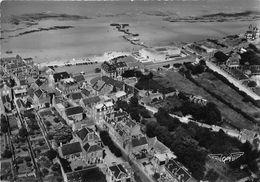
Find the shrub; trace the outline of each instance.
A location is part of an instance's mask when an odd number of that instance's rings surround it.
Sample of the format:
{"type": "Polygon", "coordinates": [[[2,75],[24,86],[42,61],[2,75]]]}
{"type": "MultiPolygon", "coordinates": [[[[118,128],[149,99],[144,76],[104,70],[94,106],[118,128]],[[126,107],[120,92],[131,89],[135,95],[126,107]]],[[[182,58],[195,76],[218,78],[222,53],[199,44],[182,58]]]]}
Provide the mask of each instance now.
{"type": "Polygon", "coordinates": [[[25,156],[27,157],[24,157],[24,160],[27,162],[31,161],[31,158],[29,156],[25,156]]]}
{"type": "Polygon", "coordinates": [[[11,158],[12,156],[12,152],[10,150],[6,149],[6,151],[5,149],[1,156],[4,158],[11,158]]]}

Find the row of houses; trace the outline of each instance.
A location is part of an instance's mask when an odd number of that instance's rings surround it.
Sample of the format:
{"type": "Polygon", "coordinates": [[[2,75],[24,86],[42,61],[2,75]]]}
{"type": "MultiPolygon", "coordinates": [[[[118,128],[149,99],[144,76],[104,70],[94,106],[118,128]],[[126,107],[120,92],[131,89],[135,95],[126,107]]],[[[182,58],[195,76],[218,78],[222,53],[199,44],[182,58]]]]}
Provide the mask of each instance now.
{"type": "Polygon", "coordinates": [[[175,181],[178,182],[186,182],[191,180],[192,176],[184,166],[175,160],[177,158],[172,151],[162,143],[155,138],[149,138],[142,132],[141,125],[132,120],[128,113],[121,110],[107,113],[102,123],[102,128],[109,130],[110,135],[113,139],[128,155],[131,160],[136,162],[141,170],[145,173],[147,173],[152,179],[155,174],[159,174],[159,180],[171,182],[175,181]],[[174,163],[176,166],[171,167],[174,163]]]}

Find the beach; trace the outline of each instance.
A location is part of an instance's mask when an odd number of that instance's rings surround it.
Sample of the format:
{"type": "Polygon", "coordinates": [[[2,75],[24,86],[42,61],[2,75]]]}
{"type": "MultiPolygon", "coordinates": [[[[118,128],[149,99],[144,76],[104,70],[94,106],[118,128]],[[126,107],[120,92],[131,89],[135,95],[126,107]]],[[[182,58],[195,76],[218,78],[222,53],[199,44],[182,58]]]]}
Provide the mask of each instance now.
{"type": "MultiPolygon", "coordinates": [[[[173,22],[165,21],[164,18],[168,16],[185,16],[202,15],[210,12],[211,5],[210,2],[193,2],[193,6],[189,4],[189,8],[184,2],[166,3],[150,2],[149,4],[134,2],[134,5],[127,2],[121,2],[117,3],[109,2],[102,4],[98,2],[74,2],[54,2],[50,3],[38,2],[30,3],[22,2],[14,2],[7,4],[2,3],[2,6],[6,6],[2,14],[6,20],[15,15],[16,21],[19,20],[18,25],[5,21],[2,23],[1,48],[1,54],[3,57],[8,56],[13,56],[18,54],[25,58],[32,57],[36,63],[42,63],[55,62],[59,64],[69,61],[90,58],[99,58],[98,61],[103,61],[102,57],[105,52],[128,52],[137,51],[143,47],[131,44],[122,37],[124,33],[118,31],[111,27],[109,23],[128,23],[130,31],[139,34],[140,41],[149,47],[165,45],[171,45],[177,42],[190,42],[197,41],[208,38],[217,38],[232,34],[240,34],[246,31],[250,23],[260,25],[260,20],[245,21],[219,22],[199,22],[194,23],[184,22],[173,22]],[[16,3],[25,8],[17,12],[12,5],[16,3]],[[38,13],[45,12],[44,17],[38,17],[33,19],[33,13],[38,13]],[[29,22],[28,17],[24,18],[24,14],[31,14],[29,22]],[[35,6],[35,4],[42,6],[29,9],[30,6],[35,6]],[[186,12],[182,11],[183,8],[192,10],[186,12]],[[12,54],[6,54],[6,51],[12,51],[12,54]],[[68,28],[57,28],[55,27],[66,27],[68,28]],[[51,17],[48,13],[52,12],[51,17]],[[22,21],[20,17],[23,17],[22,21]]],[[[231,8],[233,12],[248,10],[255,10],[256,7],[247,3],[242,0],[238,0],[231,8]],[[241,9],[243,2],[245,6],[241,9]]],[[[211,13],[217,13],[215,9],[220,9],[222,5],[225,11],[228,11],[225,6],[227,2],[223,0],[223,4],[214,2],[215,10],[211,13]]]]}

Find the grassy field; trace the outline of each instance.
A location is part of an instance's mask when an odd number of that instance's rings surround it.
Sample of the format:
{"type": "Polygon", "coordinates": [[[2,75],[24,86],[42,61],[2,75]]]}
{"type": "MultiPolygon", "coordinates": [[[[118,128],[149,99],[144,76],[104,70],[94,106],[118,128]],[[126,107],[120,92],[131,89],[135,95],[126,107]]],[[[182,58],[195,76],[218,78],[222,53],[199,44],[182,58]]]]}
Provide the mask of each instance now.
{"type": "Polygon", "coordinates": [[[243,101],[243,97],[230,87],[214,76],[213,74],[209,73],[206,72],[195,78],[199,83],[208,88],[213,92],[220,96],[227,101],[238,107],[243,111],[247,113],[252,117],[258,121],[260,122],[260,109],[253,105],[252,103],[243,101]]]}
{"type": "Polygon", "coordinates": [[[207,92],[190,81],[177,72],[172,71],[168,71],[165,77],[159,76],[154,77],[154,79],[158,81],[161,84],[165,86],[171,86],[178,90],[183,91],[190,94],[199,95],[211,102],[215,103],[217,105],[226,121],[231,124],[236,126],[237,127],[242,128],[253,129],[254,125],[252,122],[243,117],[243,116],[232,109],[212,96],[207,92]]]}
{"type": "Polygon", "coordinates": [[[99,68],[101,67],[101,63],[96,63],[96,64],[80,65],[68,66],[64,66],[55,68],[55,71],[59,72],[64,71],[68,71],[66,72],[74,74],[78,73],[85,72],[85,74],[90,74],[95,72],[95,68],[99,68]]]}

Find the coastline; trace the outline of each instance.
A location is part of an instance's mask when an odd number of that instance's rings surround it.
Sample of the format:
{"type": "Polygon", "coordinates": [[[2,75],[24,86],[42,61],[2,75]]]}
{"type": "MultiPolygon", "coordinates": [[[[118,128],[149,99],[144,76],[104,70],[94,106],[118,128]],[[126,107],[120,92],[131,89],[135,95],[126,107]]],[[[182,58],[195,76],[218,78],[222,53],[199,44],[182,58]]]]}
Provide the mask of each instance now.
{"type": "Polygon", "coordinates": [[[132,53],[126,52],[119,52],[113,51],[111,52],[105,52],[103,55],[99,56],[95,56],[80,58],[75,58],[67,60],[65,58],[64,60],[52,61],[47,62],[39,63],[38,64],[39,67],[50,66],[56,66],[60,67],[65,66],[71,66],[79,64],[92,63],[98,63],[102,62],[107,61],[116,57],[124,55],[129,55],[132,53]]]}

